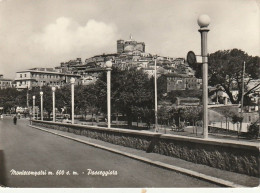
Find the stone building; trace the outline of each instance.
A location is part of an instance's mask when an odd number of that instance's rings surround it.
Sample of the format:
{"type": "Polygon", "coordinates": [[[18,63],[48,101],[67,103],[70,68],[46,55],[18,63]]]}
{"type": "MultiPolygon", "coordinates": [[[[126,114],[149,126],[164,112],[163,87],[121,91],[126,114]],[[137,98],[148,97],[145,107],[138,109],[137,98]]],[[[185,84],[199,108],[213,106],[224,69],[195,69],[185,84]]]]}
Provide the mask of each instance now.
{"type": "Polygon", "coordinates": [[[121,54],[122,53],[127,53],[137,51],[141,52],[145,52],[145,43],[143,42],[138,42],[132,39],[132,37],[130,34],[130,39],[125,41],[123,40],[117,40],[117,53],[121,54]]]}
{"type": "Polygon", "coordinates": [[[169,74],[163,74],[161,78],[162,78],[162,87],[165,93],[166,91],[167,93],[176,90],[198,90],[202,88],[202,79],[198,79],[195,77],[189,77],[188,75],[184,75],[173,73],[169,74]]]}

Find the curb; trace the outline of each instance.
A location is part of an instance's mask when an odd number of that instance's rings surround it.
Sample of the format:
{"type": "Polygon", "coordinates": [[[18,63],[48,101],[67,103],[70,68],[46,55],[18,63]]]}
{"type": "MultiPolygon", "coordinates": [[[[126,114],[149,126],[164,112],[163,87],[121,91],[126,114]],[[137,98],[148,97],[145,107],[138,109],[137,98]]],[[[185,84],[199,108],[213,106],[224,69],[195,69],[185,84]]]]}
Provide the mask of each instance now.
{"type": "Polygon", "coordinates": [[[128,157],[139,161],[153,165],[162,168],[174,171],[183,174],[200,179],[206,181],[219,185],[226,187],[239,188],[244,188],[247,186],[240,185],[233,182],[210,176],[194,171],[176,166],[175,166],[158,161],[154,161],[150,159],[124,152],[111,148],[89,142],[79,139],[78,139],[68,136],[54,132],[44,129],[43,128],[31,125],[27,125],[29,126],[36,129],[50,133],[75,141],[92,146],[101,149],[111,152],[128,157]]]}

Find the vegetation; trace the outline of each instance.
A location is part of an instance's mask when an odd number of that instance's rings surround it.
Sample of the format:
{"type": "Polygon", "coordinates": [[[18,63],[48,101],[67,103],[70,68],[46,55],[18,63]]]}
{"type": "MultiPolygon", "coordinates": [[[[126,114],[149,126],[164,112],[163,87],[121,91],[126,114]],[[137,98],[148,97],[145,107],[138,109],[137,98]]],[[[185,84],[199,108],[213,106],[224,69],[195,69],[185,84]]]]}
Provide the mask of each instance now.
{"type": "Polygon", "coordinates": [[[248,130],[248,136],[250,139],[254,138],[258,138],[259,136],[259,124],[258,126],[257,122],[253,122],[255,123],[251,123],[248,130]]]}
{"type": "MultiPolygon", "coordinates": [[[[260,57],[258,56],[253,57],[249,55],[243,51],[238,49],[233,49],[231,50],[221,50],[214,53],[208,55],[208,60],[209,85],[218,87],[219,90],[220,86],[224,92],[228,95],[232,104],[237,104],[241,101],[242,95],[242,82],[243,64],[245,61],[245,72],[244,81],[245,87],[244,100],[244,104],[248,104],[251,102],[250,99],[249,94],[254,93],[254,91],[260,88],[260,84],[255,85],[254,87],[250,88],[248,86],[253,79],[260,79],[260,57]],[[234,96],[231,91],[234,90],[238,90],[238,95],[234,96]]],[[[191,67],[196,71],[195,76],[198,78],[202,78],[202,74],[201,65],[197,64],[191,67]]]]}
{"type": "MultiPolygon", "coordinates": [[[[149,124],[154,120],[154,87],[153,82],[149,79],[147,75],[140,70],[135,69],[121,70],[117,68],[112,68],[111,91],[111,97],[112,113],[126,115],[129,126],[134,121],[142,120],[149,124]]],[[[95,84],[84,86],[75,86],[75,113],[84,115],[91,114],[93,116],[101,113],[106,114],[107,110],[107,97],[106,76],[106,72],[103,72],[98,80],[95,84]]],[[[14,88],[0,90],[0,106],[4,107],[5,112],[14,107],[21,106],[26,108],[26,100],[27,90],[22,91],[18,91],[14,88]]],[[[52,92],[51,87],[47,86],[40,87],[35,87],[31,90],[28,91],[29,97],[29,103],[32,107],[32,96],[36,96],[35,103],[36,106],[40,107],[40,91],[43,91],[44,110],[48,113],[48,118],[50,118],[52,111],[52,92]]],[[[71,112],[70,108],[71,106],[71,91],[70,84],[61,88],[57,88],[55,94],[56,101],[55,105],[59,112],[71,112]]]]}
{"type": "MultiPolygon", "coordinates": [[[[117,119],[119,115],[126,118],[129,126],[135,121],[139,121],[146,122],[149,126],[154,120],[154,78],[149,79],[147,74],[140,70],[134,68],[123,70],[113,67],[111,79],[111,96],[112,114],[115,114],[117,119]]],[[[238,49],[219,51],[209,55],[209,84],[215,86],[219,89],[223,89],[228,95],[232,103],[239,103],[242,95],[242,72],[243,62],[246,61],[245,82],[245,89],[244,104],[250,104],[250,99],[249,94],[254,93],[260,86],[259,84],[249,89],[248,85],[254,79],[260,78],[260,62],[259,57],[253,57],[238,49]],[[231,92],[232,89],[238,89],[238,96],[233,96],[231,92]]],[[[92,116],[93,121],[95,115],[98,122],[98,117],[101,113],[106,114],[107,110],[107,95],[106,72],[103,72],[96,83],[85,86],[75,86],[75,112],[82,115],[82,118],[88,114],[92,116]]],[[[49,119],[52,112],[52,93],[51,88],[47,86],[43,86],[42,88],[36,87],[31,90],[18,91],[14,88],[9,88],[0,90],[0,106],[4,108],[4,113],[9,112],[19,106],[26,107],[27,92],[28,93],[30,106],[32,106],[32,95],[36,96],[36,106],[40,106],[40,98],[39,91],[43,91],[44,110],[48,113],[49,119]]],[[[167,105],[162,105],[158,110],[158,121],[162,124],[168,124],[175,123],[180,124],[180,120],[184,120],[194,125],[201,120],[202,112],[201,107],[193,107],[181,109],[174,108],[167,105]]],[[[159,77],[157,82],[158,84],[158,101],[166,100],[174,103],[175,97],[193,97],[202,99],[202,90],[182,90],[171,92],[165,95],[164,83],[165,79],[159,77]]],[[[71,110],[71,91],[70,84],[61,88],[57,88],[55,93],[56,99],[56,107],[60,113],[70,114],[71,110]]],[[[233,123],[241,122],[242,118],[237,114],[238,110],[231,107],[221,107],[223,108],[213,109],[222,114],[226,117],[226,121],[232,118],[233,123]]],[[[192,68],[196,69],[196,76],[200,78],[201,72],[200,66],[195,66],[192,68]]]]}
{"type": "Polygon", "coordinates": [[[245,77],[244,81],[245,87],[245,95],[244,93],[245,98],[248,98],[248,95],[253,92],[260,87],[260,84],[255,85],[252,89],[248,87],[249,83],[254,79],[260,79],[260,59],[258,56],[254,57],[248,55],[248,54],[241,50],[235,49],[230,50],[218,51],[214,53],[209,55],[209,84],[213,86],[220,85],[224,90],[224,91],[229,97],[232,104],[237,104],[241,101],[242,93],[242,80],[243,64],[245,61],[245,77]],[[238,90],[238,96],[233,96],[231,90],[238,90]]]}

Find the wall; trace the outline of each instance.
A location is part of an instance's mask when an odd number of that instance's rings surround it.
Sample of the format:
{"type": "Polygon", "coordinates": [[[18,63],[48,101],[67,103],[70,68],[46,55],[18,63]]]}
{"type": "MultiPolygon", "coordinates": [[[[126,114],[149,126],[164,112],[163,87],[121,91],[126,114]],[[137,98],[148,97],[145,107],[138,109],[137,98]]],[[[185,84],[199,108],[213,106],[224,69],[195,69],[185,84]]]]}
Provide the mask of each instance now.
{"type": "Polygon", "coordinates": [[[73,133],[104,141],[115,144],[150,152],[158,153],[163,155],[175,157],[199,164],[202,164],[221,169],[253,176],[259,177],[259,146],[248,144],[241,142],[238,143],[225,140],[209,139],[206,140],[198,138],[194,138],[182,136],[166,135],[144,131],[136,131],[124,129],[109,129],[100,127],[76,125],[43,121],[32,121],[32,125],[44,127],[73,133]]]}

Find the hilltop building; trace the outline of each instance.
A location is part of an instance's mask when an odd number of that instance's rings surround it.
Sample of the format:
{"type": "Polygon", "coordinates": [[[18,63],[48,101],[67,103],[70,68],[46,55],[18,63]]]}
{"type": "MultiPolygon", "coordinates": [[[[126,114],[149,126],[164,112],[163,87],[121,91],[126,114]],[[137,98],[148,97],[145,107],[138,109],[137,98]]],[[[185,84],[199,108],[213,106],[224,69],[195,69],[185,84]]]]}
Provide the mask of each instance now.
{"type": "Polygon", "coordinates": [[[134,53],[135,51],[135,54],[142,53],[146,52],[145,51],[145,43],[143,42],[138,42],[132,39],[132,37],[130,34],[130,39],[125,41],[123,40],[117,40],[117,52],[118,54],[127,53],[134,53]]]}
{"type": "Polygon", "coordinates": [[[2,74],[0,74],[0,89],[4,89],[13,87],[13,80],[12,79],[8,79],[4,78],[2,74]]]}
{"type": "MultiPolygon", "coordinates": [[[[114,66],[122,70],[133,68],[141,69],[150,77],[154,76],[155,57],[157,62],[157,72],[158,76],[168,74],[179,74],[190,78],[194,77],[194,72],[185,62],[185,58],[177,58],[153,55],[145,52],[145,43],[134,41],[131,35],[129,40],[117,40],[117,53],[105,54],[97,55],[86,59],[83,63],[80,57],[73,60],[69,60],[68,62],[61,62],[59,67],[51,68],[39,68],[31,69],[26,71],[18,72],[15,81],[17,88],[22,88],[43,85],[54,85],[61,86],[66,84],[68,77],[77,77],[79,85],[86,85],[94,83],[98,78],[100,73],[106,70],[105,63],[107,60],[111,60],[114,66]]],[[[178,84],[172,83],[167,90],[182,89],[186,89],[187,86],[190,89],[197,87],[194,82],[187,79],[185,84],[178,81],[178,84]]]]}

